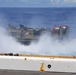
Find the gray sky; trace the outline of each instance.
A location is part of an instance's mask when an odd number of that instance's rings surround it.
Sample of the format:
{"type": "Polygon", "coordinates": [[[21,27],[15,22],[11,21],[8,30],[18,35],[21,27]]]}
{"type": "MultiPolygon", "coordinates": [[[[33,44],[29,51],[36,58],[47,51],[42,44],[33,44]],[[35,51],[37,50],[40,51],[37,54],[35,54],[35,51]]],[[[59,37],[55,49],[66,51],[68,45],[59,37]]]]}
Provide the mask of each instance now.
{"type": "Polygon", "coordinates": [[[0,0],[0,7],[76,7],[76,0],[0,0]]]}

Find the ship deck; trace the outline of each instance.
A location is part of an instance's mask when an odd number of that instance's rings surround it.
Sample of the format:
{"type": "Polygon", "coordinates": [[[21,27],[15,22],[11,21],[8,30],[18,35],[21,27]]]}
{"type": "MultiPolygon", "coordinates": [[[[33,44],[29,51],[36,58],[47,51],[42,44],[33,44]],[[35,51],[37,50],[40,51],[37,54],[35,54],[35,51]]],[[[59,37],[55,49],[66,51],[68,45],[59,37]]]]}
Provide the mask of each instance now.
{"type": "Polygon", "coordinates": [[[65,73],[53,72],[37,72],[35,71],[36,72],[32,71],[25,71],[17,70],[19,71],[15,70],[16,71],[12,70],[0,70],[0,75],[76,75],[76,73],[65,73]]]}
{"type": "Polygon", "coordinates": [[[76,75],[76,66],[75,68],[76,64],[76,56],[53,56],[39,55],[25,54],[18,54],[6,53],[2,54],[4,53],[1,54],[0,52],[0,62],[1,60],[0,65],[0,75],[35,75],[33,74],[38,75],[76,75]],[[51,66],[49,69],[48,65],[52,65],[51,66]],[[5,63],[6,61],[6,65],[5,63]]]}

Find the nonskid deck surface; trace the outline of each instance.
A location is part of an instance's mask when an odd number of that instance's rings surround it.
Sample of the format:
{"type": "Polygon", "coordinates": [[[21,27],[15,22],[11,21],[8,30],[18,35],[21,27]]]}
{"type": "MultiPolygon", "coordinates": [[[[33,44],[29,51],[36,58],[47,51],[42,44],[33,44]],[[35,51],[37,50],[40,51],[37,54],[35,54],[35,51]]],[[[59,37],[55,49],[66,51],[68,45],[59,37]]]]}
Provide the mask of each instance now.
{"type": "Polygon", "coordinates": [[[26,71],[14,70],[0,70],[0,75],[76,75],[76,73],[65,73],[53,72],[43,72],[31,71],[26,71]]]}

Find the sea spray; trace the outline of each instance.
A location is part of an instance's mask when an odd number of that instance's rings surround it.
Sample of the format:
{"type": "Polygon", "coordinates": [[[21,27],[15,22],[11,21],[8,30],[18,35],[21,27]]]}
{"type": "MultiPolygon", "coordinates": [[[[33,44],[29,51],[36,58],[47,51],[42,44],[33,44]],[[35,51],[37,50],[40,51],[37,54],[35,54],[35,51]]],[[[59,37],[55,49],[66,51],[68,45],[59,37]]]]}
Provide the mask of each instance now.
{"type": "Polygon", "coordinates": [[[8,31],[4,28],[2,27],[0,27],[0,53],[18,53],[29,54],[33,54],[48,55],[73,55],[74,54],[75,56],[76,48],[76,39],[73,39],[69,40],[71,39],[67,40],[69,39],[63,40],[56,39],[49,34],[48,33],[46,34],[42,34],[39,39],[38,42],[32,41],[30,45],[25,45],[20,43],[16,40],[17,39],[9,35],[8,31]]]}
{"type": "Polygon", "coordinates": [[[14,53],[18,53],[24,49],[22,48],[26,47],[22,45],[23,44],[18,43],[16,39],[14,37],[10,36],[8,32],[5,28],[1,27],[0,28],[0,53],[11,53],[9,52],[14,53]]]}

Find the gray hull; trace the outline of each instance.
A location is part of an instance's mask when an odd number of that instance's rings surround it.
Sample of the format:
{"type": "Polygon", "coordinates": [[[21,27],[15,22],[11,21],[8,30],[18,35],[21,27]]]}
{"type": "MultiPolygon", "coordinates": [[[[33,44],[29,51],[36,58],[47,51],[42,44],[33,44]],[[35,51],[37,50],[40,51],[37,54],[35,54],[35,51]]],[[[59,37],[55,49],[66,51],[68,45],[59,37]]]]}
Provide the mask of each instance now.
{"type": "Polygon", "coordinates": [[[12,70],[0,70],[0,75],[76,75],[76,73],[65,73],[53,72],[42,72],[30,71],[24,71],[12,70]]]}

